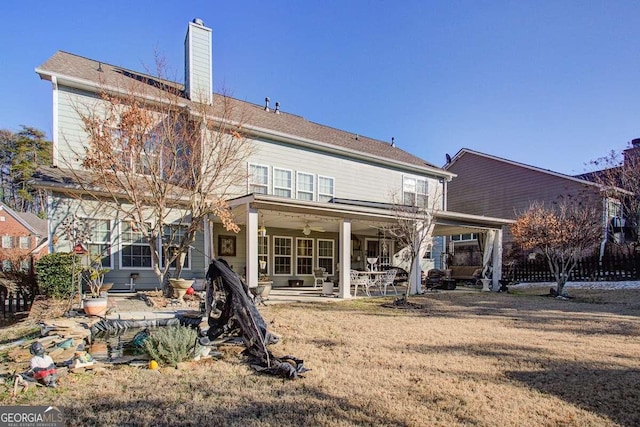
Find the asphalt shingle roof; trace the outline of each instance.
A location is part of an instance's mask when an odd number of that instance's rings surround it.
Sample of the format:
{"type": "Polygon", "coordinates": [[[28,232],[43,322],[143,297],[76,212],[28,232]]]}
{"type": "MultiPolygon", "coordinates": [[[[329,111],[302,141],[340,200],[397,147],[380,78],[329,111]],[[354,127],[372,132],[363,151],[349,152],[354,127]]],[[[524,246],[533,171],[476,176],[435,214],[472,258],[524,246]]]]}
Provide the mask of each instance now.
{"type": "MultiPolygon", "coordinates": [[[[334,146],[374,156],[383,159],[387,159],[423,167],[442,169],[429,163],[422,159],[386,142],[359,135],[309,121],[300,116],[284,112],[276,115],[272,109],[269,113],[261,106],[233,98],[226,98],[233,103],[232,108],[243,111],[246,124],[264,129],[324,143],[334,146]]],[[[151,81],[155,82],[164,89],[188,101],[184,94],[184,85],[167,80],[161,80],[152,76],[126,69],[62,51],[58,51],[35,71],[43,75],[61,75],[95,84],[107,86],[122,87],[126,84],[126,80],[151,81]]],[[[221,96],[214,95],[214,108],[220,108],[221,96]]]]}

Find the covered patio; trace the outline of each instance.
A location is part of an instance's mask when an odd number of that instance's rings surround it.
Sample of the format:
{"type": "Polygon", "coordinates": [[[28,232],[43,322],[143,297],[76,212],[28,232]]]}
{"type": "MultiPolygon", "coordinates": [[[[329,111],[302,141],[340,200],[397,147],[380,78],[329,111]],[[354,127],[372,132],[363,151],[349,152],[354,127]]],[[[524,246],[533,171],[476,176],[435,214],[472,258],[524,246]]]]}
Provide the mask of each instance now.
{"type": "MultiPolygon", "coordinates": [[[[309,279],[305,285],[313,284],[312,270],[320,266],[325,267],[328,275],[338,278],[338,298],[352,298],[350,270],[365,270],[370,266],[367,262],[367,256],[376,256],[379,266],[390,267],[397,266],[401,249],[391,237],[384,234],[384,228],[398,220],[392,204],[339,199],[328,202],[311,202],[260,194],[250,194],[228,201],[236,220],[243,230],[238,236],[242,243],[236,259],[244,263],[243,271],[248,287],[257,286],[261,275],[266,273],[273,282],[274,288],[286,287],[289,280],[296,278],[309,279]],[[309,254],[304,252],[309,245],[309,254]]],[[[438,210],[433,216],[432,237],[474,232],[488,236],[485,248],[491,248],[492,280],[492,289],[497,291],[501,277],[502,253],[502,226],[511,224],[510,220],[471,215],[438,210]]],[[[428,268],[422,260],[427,247],[422,247],[413,269],[407,265],[403,268],[410,273],[409,288],[411,293],[421,293],[421,269],[428,268]]],[[[209,238],[211,253],[218,255],[213,237],[209,238]]],[[[207,234],[212,237],[217,233],[213,226],[207,234]]],[[[430,265],[442,261],[432,259],[430,265]]]]}

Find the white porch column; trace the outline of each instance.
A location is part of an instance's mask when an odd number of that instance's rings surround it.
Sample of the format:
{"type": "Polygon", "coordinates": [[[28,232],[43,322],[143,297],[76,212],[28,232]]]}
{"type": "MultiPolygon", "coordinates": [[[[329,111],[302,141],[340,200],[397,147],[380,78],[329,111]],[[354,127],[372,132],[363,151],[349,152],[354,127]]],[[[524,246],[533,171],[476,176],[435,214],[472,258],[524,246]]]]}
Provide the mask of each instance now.
{"type": "Polygon", "coordinates": [[[339,272],[339,287],[338,298],[351,298],[350,289],[351,251],[351,221],[347,219],[342,219],[340,223],[339,238],[339,246],[338,250],[339,256],[338,261],[340,265],[339,272]]]}
{"type": "Polygon", "coordinates": [[[493,242],[493,261],[492,290],[497,292],[500,287],[499,281],[502,277],[502,233],[503,235],[502,229],[496,229],[493,242]]]}
{"type": "Polygon", "coordinates": [[[258,221],[259,221],[257,208],[248,208],[247,210],[245,231],[246,235],[246,257],[245,261],[246,269],[246,282],[247,286],[252,287],[258,286],[258,221]]]}

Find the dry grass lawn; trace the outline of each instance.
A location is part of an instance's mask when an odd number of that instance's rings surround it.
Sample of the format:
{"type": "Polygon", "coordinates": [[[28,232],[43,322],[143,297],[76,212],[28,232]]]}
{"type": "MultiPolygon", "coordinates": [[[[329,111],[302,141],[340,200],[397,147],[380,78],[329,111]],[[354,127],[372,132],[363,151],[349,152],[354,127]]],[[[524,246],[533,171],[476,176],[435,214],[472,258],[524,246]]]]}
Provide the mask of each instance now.
{"type": "Polygon", "coordinates": [[[412,298],[424,308],[413,310],[383,308],[380,304],[392,298],[281,305],[259,308],[273,331],[283,339],[271,349],[277,355],[291,354],[303,359],[310,370],[304,379],[290,382],[256,373],[243,362],[237,347],[224,347],[224,360],[193,363],[182,369],[164,368],[158,371],[129,367],[115,368],[99,374],[71,374],[61,380],[59,389],[32,388],[12,401],[7,388],[0,396],[0,405],[16,404],[62,405],[69,425],[230,426],[446,426],[457,425],[492,426],[640,426],[640,290],[614,291],[571,291],[576,298],[565,302],[539,296],[549,289],[528,289],[515,294],[440,292],[412,298]]]}

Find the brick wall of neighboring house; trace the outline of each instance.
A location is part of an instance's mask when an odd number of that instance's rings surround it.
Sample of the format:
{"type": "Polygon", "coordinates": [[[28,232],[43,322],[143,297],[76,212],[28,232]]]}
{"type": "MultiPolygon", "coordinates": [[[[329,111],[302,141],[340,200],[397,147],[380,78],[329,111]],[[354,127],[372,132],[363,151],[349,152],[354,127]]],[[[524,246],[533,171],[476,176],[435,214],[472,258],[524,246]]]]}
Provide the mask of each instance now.
{"type": "Polygon", "coordinates": [[[40,242],[40,238],[34,234],[10,214],[4,210],[0,210],[0,259],[2,269],[6,269],[7,261],[14,263],[23,260],[29,261],[29,269],[31,265],[41,254],[33,254],[33,259],[31,259],[30,252],[34,250],[40,242]]]}

